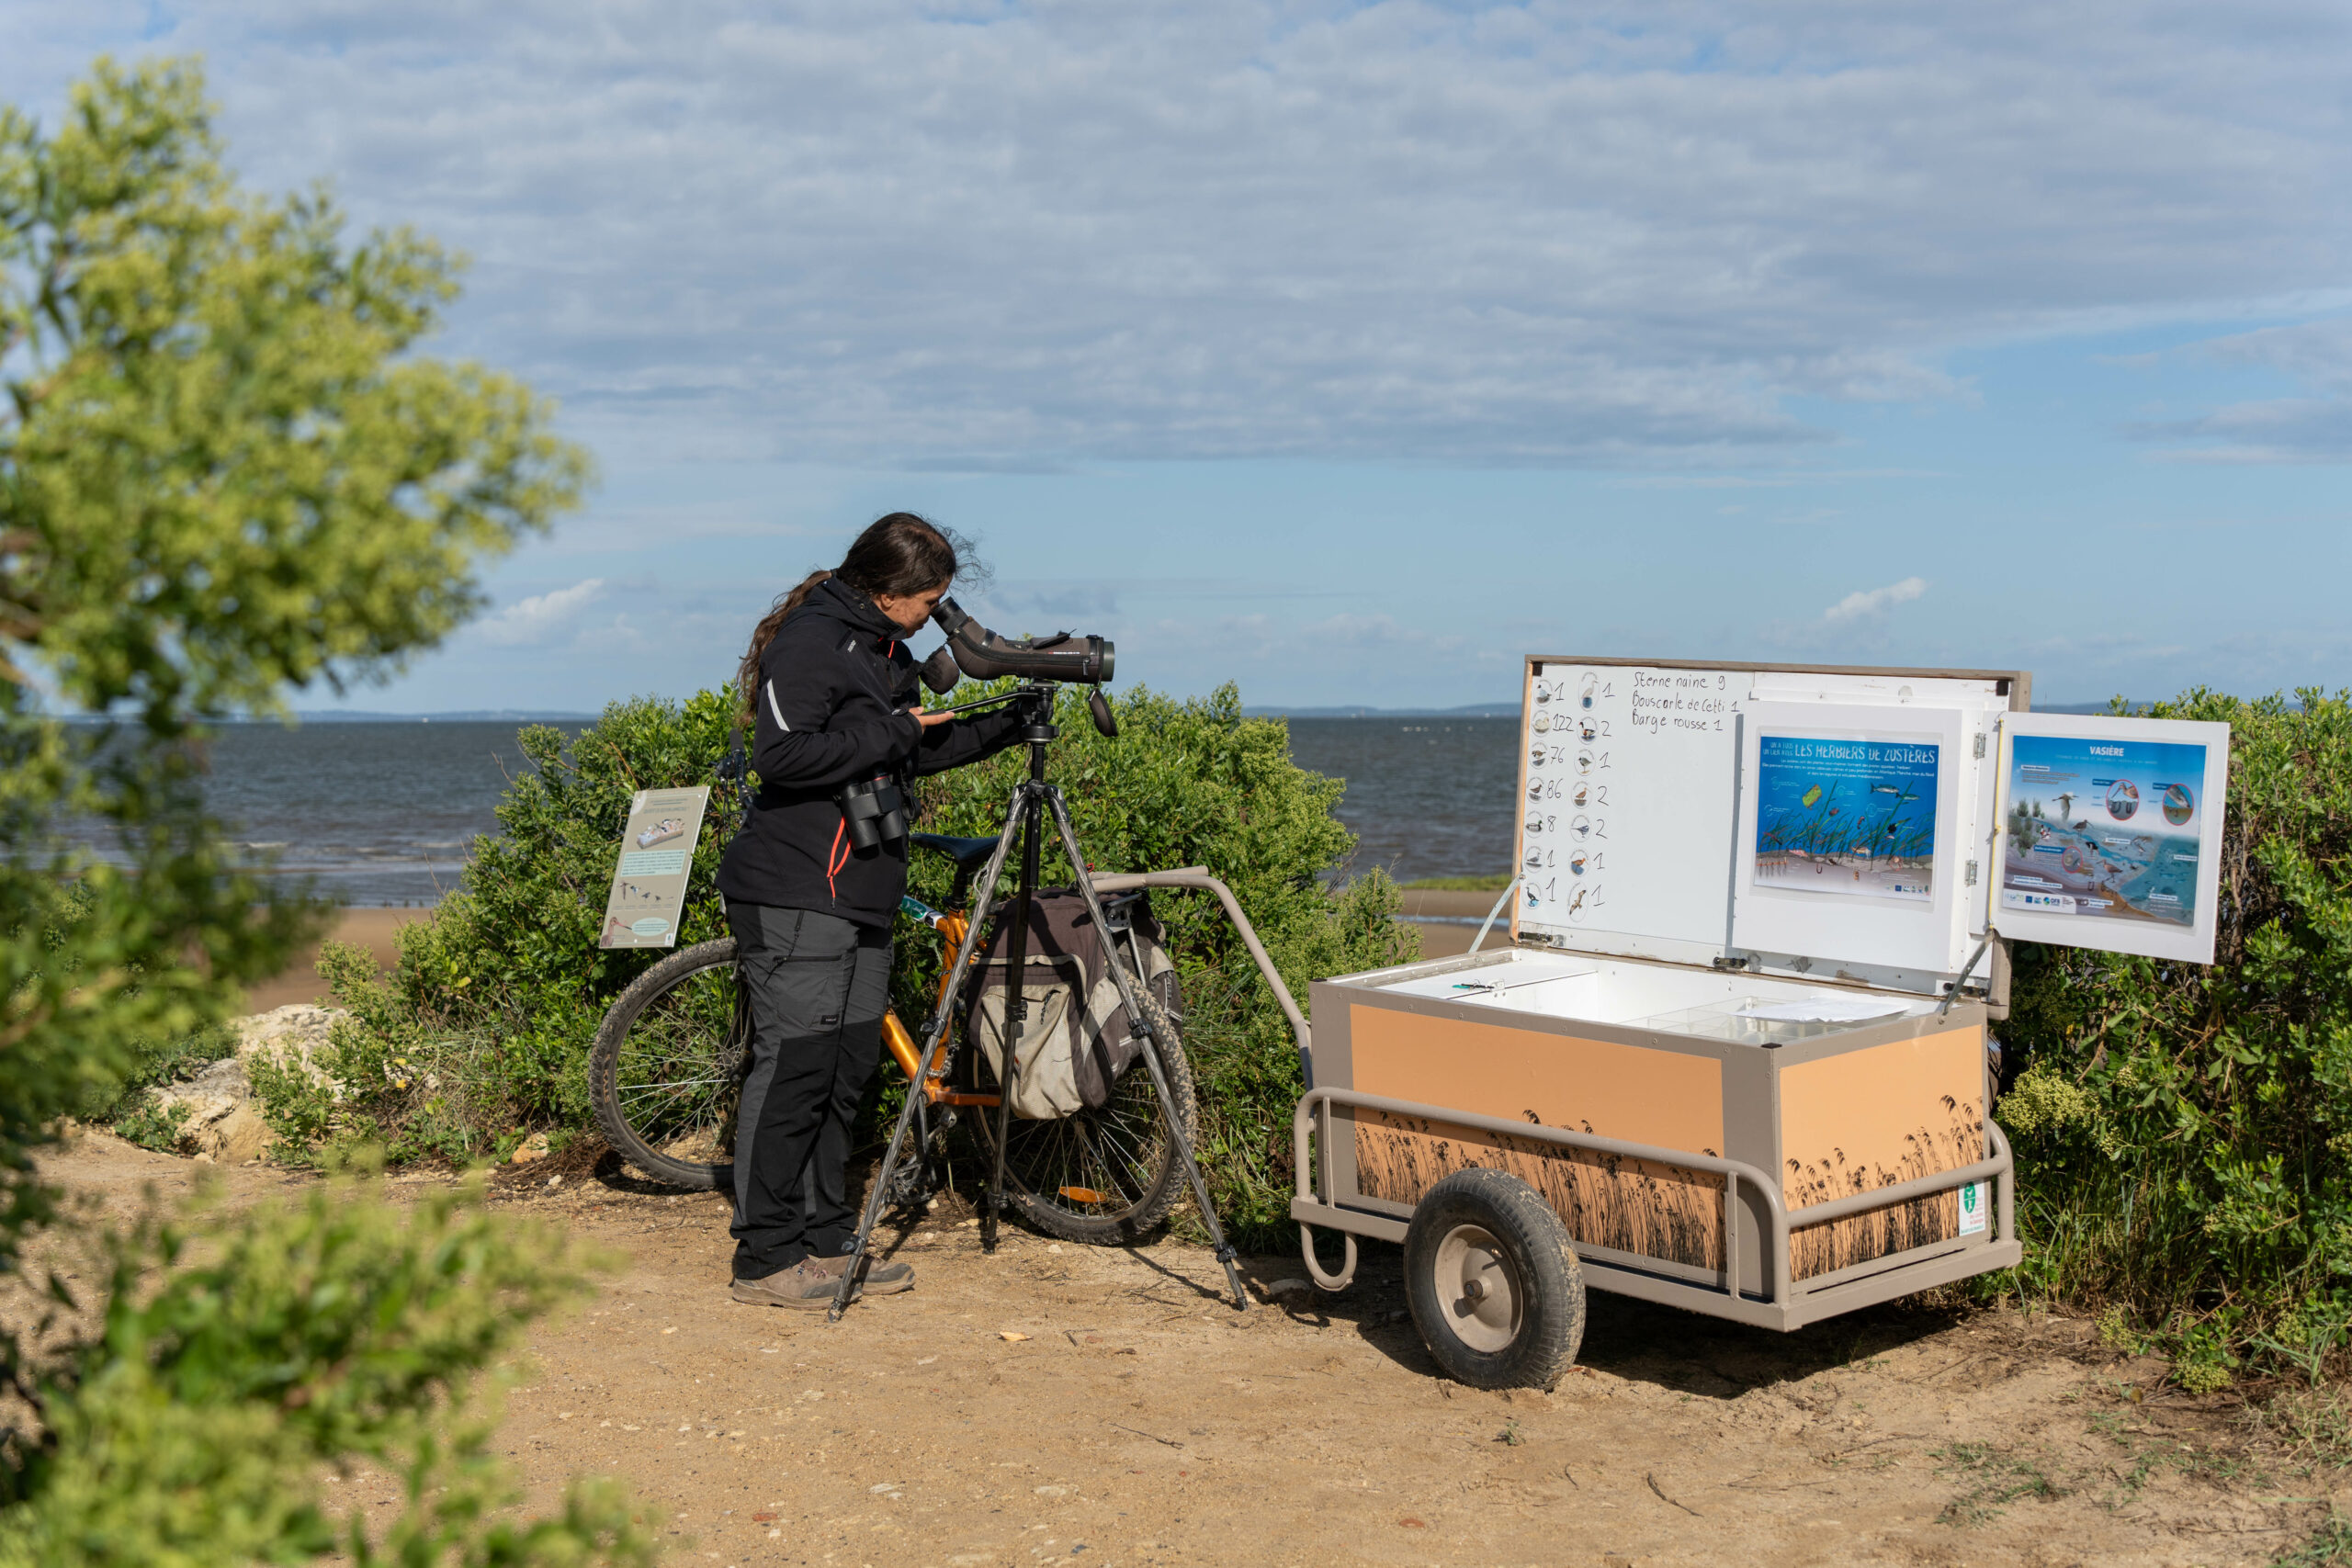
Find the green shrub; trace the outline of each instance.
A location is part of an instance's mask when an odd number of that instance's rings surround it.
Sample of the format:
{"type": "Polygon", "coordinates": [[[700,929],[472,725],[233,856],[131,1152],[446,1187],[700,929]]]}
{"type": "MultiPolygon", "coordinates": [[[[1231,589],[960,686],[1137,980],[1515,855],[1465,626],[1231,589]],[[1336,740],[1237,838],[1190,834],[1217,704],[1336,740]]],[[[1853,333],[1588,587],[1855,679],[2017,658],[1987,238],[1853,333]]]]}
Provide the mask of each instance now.
{"type": "MultiPolygon", "coordinates": [[[[501,833],[480,840],[459,888],[426,919],[402,928],[396,969],[380,981],[357,953],[331,952],[322,966],[354,1018],[337,1027],[322,1064],[345,1086],[339,1103],[292,1082],[273,1087],[270,1114],[285,1134],[379,1140],[401,1157],[503,1153],[522,1129],[584,1127],[590,1119],[584,1066],[594,1032],[613,998],[662,953],[595,946],[621,830],[635,791],[709,784],[732,739],[732,701],[707,691],[682,704],[642,698],[613,705],[567,748],[554,729],[526,729],[520,742],[535,766],[514,781],[497,811],[501,833]]],[[[1065,788],[1081,840],[1099,870],[1207,865],[1232,886],[1297,996],[1310,977],[1396,962],[1415,952],[1415,937],[1387,918],[1399,907],[1394,885],[1377,872],[1334,893],[1322,880],[1351,852],[1354,840],[1330,814],[1343,785],[1295,767],[1281,721],[1245,717],[1231,686],[1205,700],[1178,701],[1138,688],[1116,699],[1121,738],[1106,741],[1091,727],[1080,694],[1065,693],[1050,775],[1065,788]]],[[[1204,895],[1159,896],[1183,983],[1217,1198],[1247,1227],[1278,1224],[1287,1202],[1290,1111],[1299,1089],[1295,1049],[1281,1014],[1216,903],[1204,895]]],[[[924,782],[918,795],[923,827],[974,836],[997,831],[1025,755],[1017,751],[924,782]]],[[[718,790],[705,818],[679,941],[687,945],[726,931],[711,877],[737,812],[730,792],[718,790]]],[[[941,944],[929,929],[901,920],[894,1002],[912,1027],[925,1012],[941,944]]],[[[918,853],[910,890],[935,903],[944,900],[953,872],[941,859],[918,853]]],[[[1055,843],[1045,859],[1047,883],[1069,881],[1068,862],[1055,843]]]]}
{"type": "Polygon", "coordinates": [[[195,1078],[207,1067],[236,1052],[237,1035],[222,1022],[156,1043],[141,1040],[130,1042],[125,1072],[119,1080],[93,1084],[85,1099],[84,1119],[109,1125],[117,1135],[136,1145],[160,1153],[187,1155],[197,1152],[197,1144],[187,1129],[193,1113],[187,1105],[163,1101],[155,1092],[156,1089],[195,1078]]]}
{"type": "Polygon", "coordinates": [[[2030,1064],[1999,1106],[2019,1158],[2019,1224],[2030,1247],[2016,1288],[2041,1297],[2120,1308],[2177,1359],[2186,1387],[2218,1387],[2245,1356],[2314,1371],[2343,1347],[2352,1317],[2352,694],[2308,691],[2246,703],[2200,690],[2154,709],[2154,716],[2227,721],[2233,728],[2215,964],[2210,967],[2051,946],[2019,946],[2007,1040],[2030,1064]]]}
{"type": "Polygon", "coordinates": [[[185,1108],[160,1109],[153,1089],[193,1079],[216,1062],[235,1054],[238,1039],[234,1030],[222,1023],[153,1042],[135,1041],[130,1043],[127,1069],[119,1082],[96,1087],[85,1102],[85,1120],[111,1123],[118,1134],[142,1146],[167,1152],[178,1150],[185,1141],[180,1133],[188,1116],[185,1108]]]}
{"type": "Polygon", "coordinates": [[[512,1354],[528,1324],[582,1291],[592,1261],[550,1229],[493,1221],[474,1193],[428,1192],[404,1212],[349,1180],[230,1214],[199,1215],[189,1229],[150,1224],[112,1242],[107,1296],[96,1340],[74,1358],[83,1374],[46,1382],[42,1413],[52,1444],[20,1452],[9,1483],[25,1501],[0,1513],[0,1563],[288,1563],[338,1551],[355,1562],[649,1563],[655,1553],[619,1491],[608,1483],[574,1482],[560,1516],[532,1522],[493,1518],[519,1495],[488,1448],[495,1410],[467,1393],[475,1380],[512,1354]],[[390,1522],[371,1531],[356,1508],[338,1518],[322,1496],[324,1469],[357,1461],[397,1476],[403,1504],[390,1522]]]}
{"type": "Polygon", "coordinates": [[[187,1130],[192,1111],[185,1103],[167,1103],[159,1100],[150,1089],[135,1092],[115,1113],[112,1124],[115,1134],[138,1146],[166,1154],[193,1153],[193,1141],[187,1130]]]}
{"type": "MultiPolygon", "coordinates": [[[[707,784],[729,744],[733,706],[726,696],[707,691],[682,704],[648,698],[616,703],[569,744],[554,728],[527,727],[517,739],[532,767],[517,774],[495,812],[502,831],[478,839],[459,886],[424,919],[401,927],[396,966],[382,979],[363,950],[328,943],[319,968],[352,1017],[336,1024],[318,1064],[345,1087],[339,1100],[281,1073],[264,1094],[266,1116],[283,1138],[307,1144],[323,1138],[383,1144],[395,1160],[438,1156],[459,1162],[506,1152],[521,1128],[586,1126],[591,1117],[586,1081],[587,1048],[609,1002],[662,953],[596,946],[622,828],[636,791],[707,784]]],[[[682,946],[726,933],[712,877],[737,806],[730,788],[715,791],[694,856],[691,892],[682,921],[682,946]]]]}

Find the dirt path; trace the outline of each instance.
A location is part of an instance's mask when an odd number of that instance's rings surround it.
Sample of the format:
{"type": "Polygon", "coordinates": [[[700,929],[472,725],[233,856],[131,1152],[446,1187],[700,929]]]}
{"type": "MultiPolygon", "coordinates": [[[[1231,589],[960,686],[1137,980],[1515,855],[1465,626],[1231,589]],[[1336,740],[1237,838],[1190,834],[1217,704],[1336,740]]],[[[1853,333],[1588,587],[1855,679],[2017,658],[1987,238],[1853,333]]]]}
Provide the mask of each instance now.
{"type": "MultiPolygon", "coordinates": [[[[2254,1439],[2228,1405],[2163,1393],[2154,1368],[2101,1351],[2081,1322],[1885,1308],[1784,1337],[1596,1294],[1580,1367],[1553,1393],[1480,1393],[1438,1380],[1405,1314],[1395,1252],[1374,1250],[1350,1292],[1233,1312],[1208,1254],[1181,1244],[1113,1253],[1015,1235],[990,1258],[961,1222],[927,1224],[898,1245],[920,1278],[916,1292],[861,1305],[842,1324],[727,1300],[725,1209],[713,1196],[667,1196],[610,1173],[512,1190],[503,1201],[574,1227],[626,1259],[584,1307],[533,1334],[530,1373],[510,1400],[506,1448],[537,1495],[576,1472],[616,1472],[668,1517],[675,1562],[866,1567],[1251,1562],[1280,1564],[2268,1563],[2304,1542],[2352,1485],[2254,1439]]],[[[185,1189],[190,1167],[94,1135],[51,1164],[59,1179],[127,1207],[144,1183],[185,1189]]],[[[258,1197],[297,1179],[253,1167],[226,1174],[233,1194],[258,1197]]],[[[1260,1288],[1300,1273],[1277,1257],[1250,1270],[1260,1288]]],[[[366,1506],[379,1483],[364,1476],[333,1489],[366,1506]]]]}

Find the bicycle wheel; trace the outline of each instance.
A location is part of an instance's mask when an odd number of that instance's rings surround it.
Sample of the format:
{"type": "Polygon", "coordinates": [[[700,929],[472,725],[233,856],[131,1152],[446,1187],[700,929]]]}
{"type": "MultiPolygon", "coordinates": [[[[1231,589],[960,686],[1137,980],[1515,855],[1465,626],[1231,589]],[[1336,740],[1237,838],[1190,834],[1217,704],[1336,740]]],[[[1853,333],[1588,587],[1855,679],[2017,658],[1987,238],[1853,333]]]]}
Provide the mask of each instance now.
{"type": "MultiPolygon", "coordinates": [[[[1134,1243],[1166,1218],[1186,1184],[1169,1129],[1172,1120],[1197,1145],[1196,1103],[1188,1060],[1166,1005],[1174,1000],[1173,976],[1162,976],[1163,986],[1137,988],[1146,1018],[1161,1048],[1159,1055],[1169,1089],[1169,1103],[1163,1105],[1141,1060],[1118,1078],[1107,1105],[1052,1120],[1012,1119],[1005,1150],[1005,1189],[1012,1206],[1038,1228],[1059,1238],[1093,1246],[1134,1243]]],[[[993,1107],[972,1115],[983,1156],[992,1161],[997,1126],[993,1107]]],[[[983,1052],[970,1051],[978,1077],[990,1093],[997,1088],[983,1052]]]]}
{"type": "Polygon", "coordinates": [[[646,971],[613,1003],[597,1032],[591,1057],[591,1089],[597,1122],[607,1142],[627,1162],[661,1181],[707,1190],[730,1181],[738,1096],[749,1053],[750,1019],[736,973],[737,943],[722,937],[677,952],[646,971]]]}

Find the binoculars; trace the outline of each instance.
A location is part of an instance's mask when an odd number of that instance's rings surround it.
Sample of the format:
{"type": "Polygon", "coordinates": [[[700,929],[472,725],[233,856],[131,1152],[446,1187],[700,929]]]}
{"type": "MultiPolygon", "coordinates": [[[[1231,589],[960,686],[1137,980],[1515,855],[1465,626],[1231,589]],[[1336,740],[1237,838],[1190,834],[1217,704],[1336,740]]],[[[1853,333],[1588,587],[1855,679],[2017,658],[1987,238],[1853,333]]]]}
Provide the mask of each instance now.
{"type": "Polygon", "coordinates": [[[910,831],[901,785],[895,776],[885,774],[846,784],[832,797],[842,816],[848,843],[854,851],[872,850],[886,842],[906,839],[910,831]]]}

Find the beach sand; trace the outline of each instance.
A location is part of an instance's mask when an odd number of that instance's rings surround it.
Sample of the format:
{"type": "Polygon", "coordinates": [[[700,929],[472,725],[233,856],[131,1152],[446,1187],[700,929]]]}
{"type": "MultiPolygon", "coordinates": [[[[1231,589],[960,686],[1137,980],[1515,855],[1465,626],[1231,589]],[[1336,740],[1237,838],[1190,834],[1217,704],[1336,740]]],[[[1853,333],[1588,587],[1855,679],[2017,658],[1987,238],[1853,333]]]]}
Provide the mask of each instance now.
{"type": "MultiPolygon", "coordinates": [[[[431,911],[421,908],[347,908],[341,910],[327,938],[367,947],[383,968],[390,968],[397,956],[396,931],[401,925],[424,918],[431,911]]],[[[328,1001],[327,985],[318,976],[315,967],[319,949],[316,945],[304,949],[285,971],[247,989],[243,1012],[260,1012],[291,1003],[328,1001]]]]}
{"type": "MultiPolygon", "coordinates": [[[[1461,922],[1483,920],[1493,908],[1500,890],[1487,892],[1428,889],[1405,889],[1401,919],[1416,925],[1419,934],[1422,958],[1448,957],[1466,953],[1478,930],[1477,924],[1461,922]]],[[[1506,909],[1488,937],[1489,947],[1508,944],[1510,910],[1506,909]]]]}

